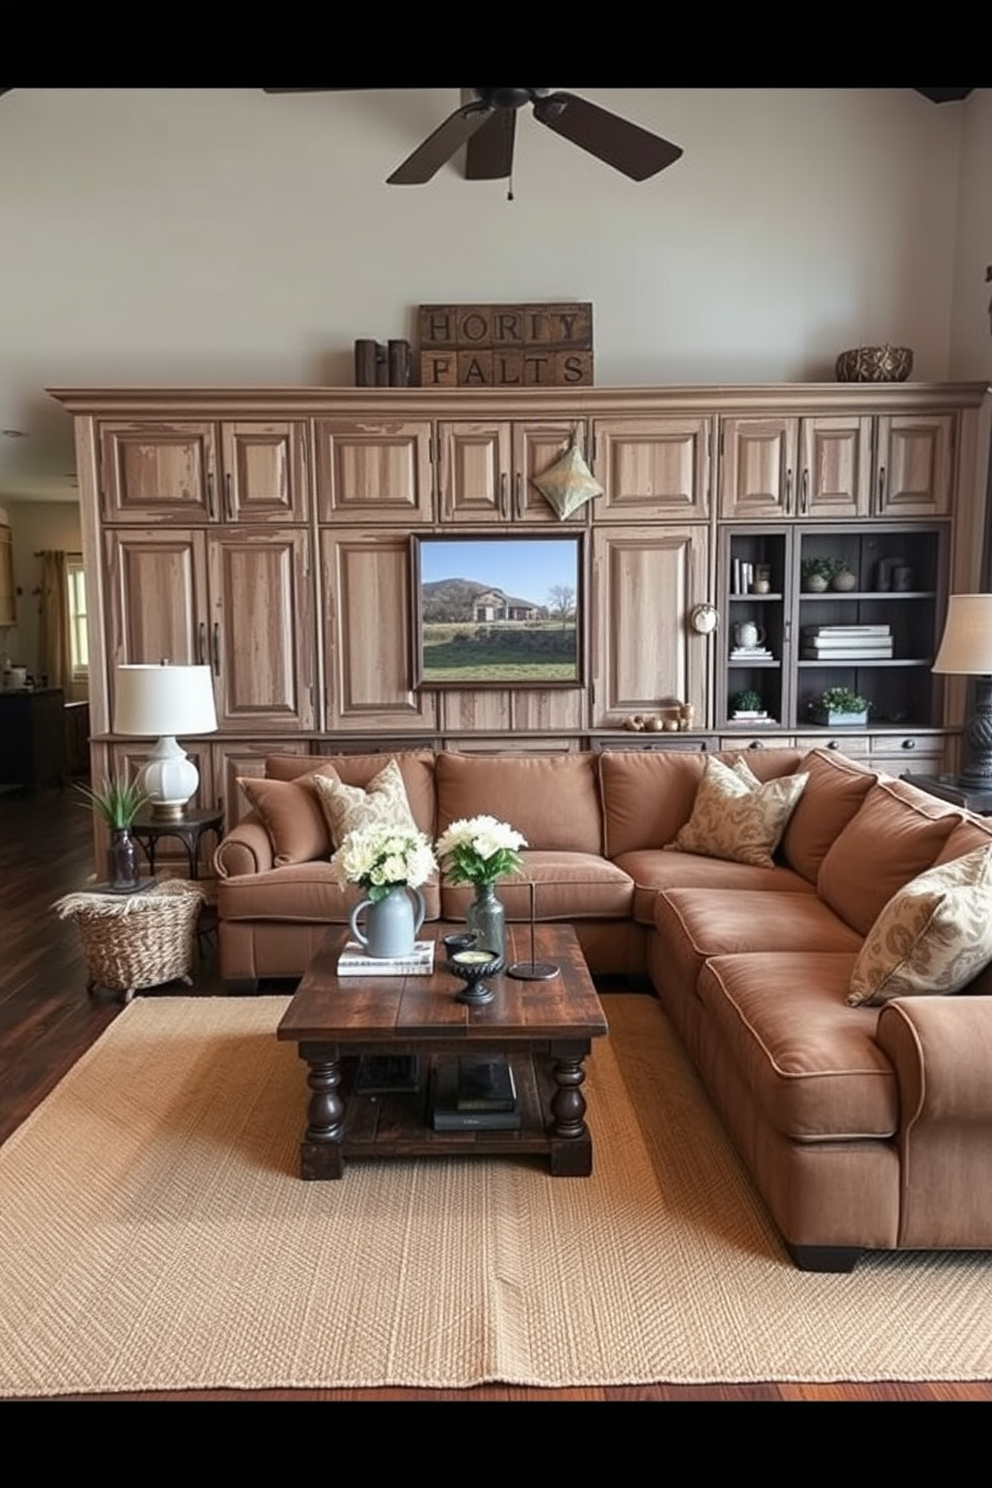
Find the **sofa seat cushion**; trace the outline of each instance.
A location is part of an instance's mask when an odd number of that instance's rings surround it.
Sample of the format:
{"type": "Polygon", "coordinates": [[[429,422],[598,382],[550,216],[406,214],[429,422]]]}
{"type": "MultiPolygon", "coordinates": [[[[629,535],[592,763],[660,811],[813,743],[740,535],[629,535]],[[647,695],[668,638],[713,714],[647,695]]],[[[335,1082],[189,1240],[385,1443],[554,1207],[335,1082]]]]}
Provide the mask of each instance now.
{"type": "Polygon", "coordinates": [[[656,898],[660,891],[678,888],[718,889],[727,894],[741,890],[758,890],[815,896],[815,888],[803,877],[784,866],[762,867],[687,853],[673,853],[657,848],[623,853],[615,861],[615,866],[623,870],[633,881],[633,917],[640,923],[654,927],[656,898]]]}
{"type": "Polygon", "coordinates": [[[840,833],[822,861],[817,879],[817,893],[837,914],[862,935],[866,935],[888,901],[912,879],[930,867],[961,818],[954,807],[927,796],[901,780],[881,777],[874,782],[859,809],[840,833]]]}
{"type": "MultiPolygon", "coordinates": [[[[594,853],[525,850],[522,854],[525,874],[498,880],[495,893],[504,906],[508,920],[528,921],[531,911],[531,881],[534,885],[535,918],[539,920],[629,918],[632,911],[634,886],[629,876],[621,868],[594,853]]],[[[441,906],[444,919],[462,920],[475,892],[471,885],[453,885],[444,881],[441,890],[441,906]]]]}
{"type": "Polygon", "coordinates": [[[601,854],[603,837],[595,754],[581,753],[540,756],[492,755],[476,756],[442,752],[436,756],[437,819],[435,835],[440,836],[454,821],[487,814],[505,822],[524,836],[529,847],[540,850],[593,854],[601,854]]]}
{"type": "Polygon", "coordinates": [[[685,988],[695,989],[702,966],[713,956],[772,950],[786,952],[823,951],[859,954],[863,940],[814,895],[782,891],[741,889],[731,893],[715,888],[677,888],[658,894],[655,905],[655,925],[665,947],[666,961],[670,961],[673,977],[685,988]]]}
{"type": "Polygon", "coordinates": [[[895,1070],[874,1038],[880,1009],[848,1007],[846,997],[855,956],[851,952],[794,950],[718,956],[705,963],[698,980],[699,999],[712,1026],[707,1037],[718,1042],[747,1085],[762,1116],[787,1139],[800,1142],[887,1139],[895,1134],[900,1114],[895,1070]]]}
{"type": "MultiPolygon", "coordinates": [[[[342,886],[335,882],[330,861],[316,861],[308,863],[284,866],[270,871],[218,880],[217,913],[222,920],[278,921],[347,924],[352,907],[365,898],[365,891],[356,886],[342,886]]],[[[425,884],[421,890],[424,898],[426,919],[437,920],[440,914],[440,892],[436,879],[425,884]]]]}

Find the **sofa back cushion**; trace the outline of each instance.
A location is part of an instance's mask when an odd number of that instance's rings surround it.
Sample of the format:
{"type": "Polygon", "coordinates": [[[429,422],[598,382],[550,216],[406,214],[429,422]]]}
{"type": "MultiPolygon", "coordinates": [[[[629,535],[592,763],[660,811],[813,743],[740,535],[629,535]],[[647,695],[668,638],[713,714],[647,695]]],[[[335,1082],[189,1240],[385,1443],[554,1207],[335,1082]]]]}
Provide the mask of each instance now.
{"type": "Polygon", "coordinates": [[[818,895],[850,926],[865,936],[886,904],[905,884],[931,866],[961,817],[954,808],[927,796],[899,779],[876,778],[857,812],[832,845],[821,863],[817,881],[818,895]]]}
{"type": "Polygon", "coordinates": [[[934,862],[935,867],[967,854],[975,849],[992,843],[992,822],[985,820],[960,814],[960,819],[943,845],[934,862]]]}
{"type": "Polygon", "coordinates": [[[838,753],[817,748],[805,756],[799,768],[810,776],[806,788],[790,819],[782,841],[782,854],[787,865],[815,885],[823,861],[833,843],[854,816],[877,778],[876,774],[838,753]]]}
{"type": "MultiPolygon", "coordinates": [[[[605,750],[599,757],[599,775],[603,803],[605,854],[612,859],[624,853],[660,848],[673,841],[691,816],[707,758],[714,757],[731,766],[742,751],[725,751],[712,756],[696,750],[662,749],[654,750],[605,750]]],[[[772,748],[746,751],[746,760],[754,775],[762,782],[793,772],[803,757],[797,750],[772,748]]]]}
{"type": "Polygon", "coordinates": [[[596,773],[596,757],[590,753],[575,753],[550,756],[523,756],[511,755],[477,756],[443,752],[436,756],[437,830],[438,836],[456,820],[486,814],[506,822],[524,836],[530,849],[602,853],[602,820],[596,773]]]}
{"type": "Polygon", "coordinates": [[[436,800],[434,781],[434,753],[425,749],[367,754],[340,754],[328,756],[273,754],[265,758],[266,777],[279,780],[294,780],[311,772],[330,774],[345,784],[366,788],[383,769],[390,758],[395,759],[403,779],[411,812],[418,828],[433,837],[435,824],[436,800]]]}

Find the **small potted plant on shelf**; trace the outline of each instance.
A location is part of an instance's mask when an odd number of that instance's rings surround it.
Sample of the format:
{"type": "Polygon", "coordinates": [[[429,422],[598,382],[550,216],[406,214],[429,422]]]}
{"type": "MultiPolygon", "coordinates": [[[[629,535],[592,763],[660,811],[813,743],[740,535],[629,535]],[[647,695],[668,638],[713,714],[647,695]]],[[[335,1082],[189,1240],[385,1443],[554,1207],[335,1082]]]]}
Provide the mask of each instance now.
{"type": "Polygon", "coordinates": [[[863,726],[867,723],[869,710],[872,704],[867,699],[847,687],[834,686],[824,690],[810,705],[810,709],[813,721],[831,727],[850,725],[863,726]]]}
{"type": "Polygon", "coordinates": [[[846,566],[843,561],[836,558],[822,555],[811,555],[801,559],[801,571],[802,587],[805,591],[821,593],[828,589],[835,575],[846,566]]]}
{"type": "Polygon", "coordinates": [[[752,689],[744,689],[733,694],[730,700],[731,720],[736,721],[753,721],[763,719],[767,717],[761,695],[752,689]]]}
{"type": "Polygon", "coordinates": [[[135,819],[148,798],[136,780],[116,775],[106,776],[95,786],[77,783],[76,788],[106,825],[110,832],[110,843],[107,850],[108,884],[113,892],[132,892],[141,886],[137,860],[137,848],[130,830],[135,819]]]}

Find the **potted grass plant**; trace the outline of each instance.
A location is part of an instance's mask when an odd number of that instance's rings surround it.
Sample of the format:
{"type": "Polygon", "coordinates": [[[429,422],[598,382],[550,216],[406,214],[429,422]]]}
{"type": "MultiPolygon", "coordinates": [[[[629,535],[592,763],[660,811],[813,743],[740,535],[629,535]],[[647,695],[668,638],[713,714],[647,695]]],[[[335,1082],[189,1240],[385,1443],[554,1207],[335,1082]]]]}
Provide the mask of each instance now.
{"type": "Polygon", "coordinates": [[[79,791],[85,802],[104,822],[110,833],[110,842],[107,851],[108,885],[113,892],[132,892],[140,886],[136,844],[131,833],[133,822],[148,799],[138,782],[124,776],[108,775],[94,786],[78,783],[75,788],[79,791]]]}

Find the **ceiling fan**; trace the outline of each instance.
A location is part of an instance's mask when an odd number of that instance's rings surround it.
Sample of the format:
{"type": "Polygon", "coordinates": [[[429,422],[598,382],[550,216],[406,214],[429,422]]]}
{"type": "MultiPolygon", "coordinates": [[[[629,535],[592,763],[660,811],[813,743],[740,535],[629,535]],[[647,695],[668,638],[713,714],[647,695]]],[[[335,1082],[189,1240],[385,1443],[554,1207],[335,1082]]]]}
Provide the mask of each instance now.
{"type": "MultiPolygon", "coordinates": [[[[476,97],[455,110],[387,177],[387,184],[406,185],[427,183],[464,145],[466,149],[465,175],[469,180],[494,180],[512,175],[517,112],[529,103],[535,120],[635,181],[647,179],[681,158],[682,148],[572,93],[532,88],[485,88],[471,90],[476,97]]],[[[325,90],[294,88],[265,88],[270,93],[325,90]]]]}

